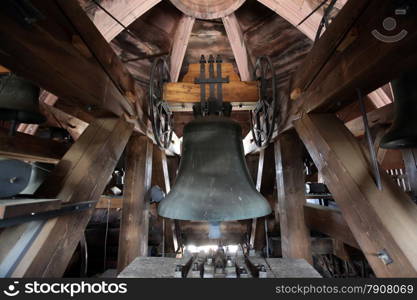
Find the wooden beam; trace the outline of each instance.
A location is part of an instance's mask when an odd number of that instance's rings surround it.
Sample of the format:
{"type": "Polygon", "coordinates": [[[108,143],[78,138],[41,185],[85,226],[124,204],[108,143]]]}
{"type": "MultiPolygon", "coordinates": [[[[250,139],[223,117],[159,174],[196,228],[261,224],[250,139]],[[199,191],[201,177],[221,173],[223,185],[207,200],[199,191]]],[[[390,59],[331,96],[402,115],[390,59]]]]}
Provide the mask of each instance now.
{"type": "Polygon", "coordinates": [[[412,17],[411,13],[397,18],[399,28],[407,29],[407,35],[395,43],[382,42],[370,33],[375,29],[380,29],[382,21],[387,17],[391,16],[396,7],[394,3],[390,1],[360,0],[350,0],[344,7],[312,50],[307,56],[304,64],[300,66],[298,75],[294,77],[292,86],[293,96],[295,90],[300,90],[299,97],[295,97],[289,115],[290,116],[282,128],[286,129],[292,127],[292,121],[300,117],[304,112],[332,112],[340,109],[345,105],[358,98],[357,89],[364,95],[387,83],[403,72],[417,67],[417,19],[412,17]],[[339,47],[348,40],[349,44],[341,48],[339,47]]]}
{"type": "Polygon", "coordinates": [[[323,15],[323,10],[319,10],[310,17],[302,24],[297,26],[306,16],[312,12],[315,7],[311,2],[307,1],[299,1],[277,0],[257,0],[261,3],[270,9],[274,11],[279,15],[290,23],[306,35],[310,40],[314,40],[317,30],[323,15]]]}
{"type": "MultiPolygon", "coordinates": [[[[116,118],[99,119],[91,124],[79,139],[69,150],[36,192],[36,197],[55,198],[60,199],[62,203],[74,203],[92,201],[97,201],[106,186],[108,179],[115,167],[132,131],[132,125],[116,118]]],[[[76,214],[62,216],[46,221],[24,254],[14,266],[11,272],[12,277],[61,277],[89,221],[94,209],[89,209],[76,214]]]]}
{"type": "MultiPolygon", "coordinates": [[[[387,125],[391,124],[393,120],[393,115],[394,105],[392,102],[391,104],[384,106],[380,108],[367,113],[368,123],[371,128],[377,125],[387,125]]],[[[347,122],[345,125],[351,132],[354,136],[358,137],[364,135],[364,128],[362,116],[347,122]]]]}
{"type": "Polygon", "coordinates": [[[318,205],[310,204],[304,204],[304,210],[305,222],[310,229],[326,234],[331,237],[338,240],[342,241],[347,244],[355,248],[361,249],[360,248],[348,226],[345,221],[340,210],[328,207],[318,205]]]}
{"type": "Polygon", "coordinates": [[[0,129],[0,156],[9,158],[35,162],[40,162],[57,164],[68,149],[68,145],[51,140],[43,139],[30,135],[17,132],[14,136],[9,136],[7,131],[3,129],[0,129]]]}
{"type": "Polygon", "coordinates": [[[229,15],[222,18],[223,24],[225,28],[227,35],[229,41],[234,55],[239,72],[241,80],[244,81],[248,81],[252,80],[253,74],[253,69],[244,40],[243,33],[236,17],[234,13],[229,15]]]}
{"type": "Polygon", "coordinates": [[[180,73],[186,50],[195,20],[195,18],[189,16],[183,15],[179,21],[173,40],[173,43],[170,56],[170,76],[172,82],[177,82],[179,78],[180,73]]]}
{"type": "Polygon", "coordinates": [[[0,74],[3,74],[11,72],[10,71],[10,70],[5,67],[1,65],[0,66],[0,74]]]}
{"type": "MultiPolygon", "coordinates": [[[[126,27],[127,27],[142,15],[161,1],[159,0],[140,0],[118,1],[106,0],[100,2],[100,5],[112,15],[121,23],[126,27]]],[[[95,25],[107,42],[109,42],[125,29],[103,10],[98,8],[95,13],[93,19],[95,25]]]]}
{"type": "Polygon", "coordinates": [[[277,195],[282,244],[282,253],[283,257],[292,258],[302,258],[312,264],[312,257],[310,241],[310,234],[304,220],[305,189],[303,168],[303,147],[301,142],[295,132],[291,131],[282,135],[275,143],[274,147],[275,153],[275,167],[276,173],[277,195]]]}
{"type": "Polygon", "coordinates": [[[124,190],[124,200],[120,228],[118,258],[117,268],[119,273],[138,256],[147,256],[148,252],[149,210],[149,200],[146,196],[151,184],[152,172],[152,160],[153,144],[147,137],[141,136],[133,135],[130,140],[127,146],[126,159],[126,174],[124,190]]]}
{"type": "Polygon", "coordinates": [[[2,199],[0,202],[0,219],[5,219],[34,214],[47,211],[59,209],[62,206],[59,199],[20,199],[2,199]]]}
{"type": "MultiPolygon", "coordinates": [[[[222,85],[223,89],[223,102],[257,102],[259,99],[259,95],[258,82],[256,81],[247,82],[239,81],[234,81],[222,85]]],[[[175,83],[168,83],[164,85],[163,96],[165,101],[180,103],[194,103],[200,101],[200,86],[201,85],[187,82],[179,82],[175,83]]],[[[207,85],[206,90],[207,96],[209,91],[209,87],[207,85]]]]}
{"type": "Polygon", "coordinates": [[[123,208],[123,197],[116,197],[104,196],[105,195],[101,196],[95,208],[98,209],[109,209],[107,208],[114,209],[119,209],[123,208]]]}
{"type": "Polygon", "coordinates": [[[75,1],[60,1],[47,0],[43,1],[37,1],[33,4],[43,14],[44,19],[31,26],[22,26],[19,20],[10,13],[10,4],[6,1],[0,2],[0,38],[2,42],[0,46],[0,62],[17,74],[31,80],[43,88],[51,92],[60,98],[77,103],[85,109],[97,107],[103,108],[134,123],[138,131],[146,132],[146,126],[140,118],[139,105],[140,101],[132,102],[131,92],[128,77],[123,75],[125,71],[110,47],[75,1]]]}
{"type": "Polygon", "coordinates": [[[316,115],[305,115],[302,119],[295,121],[295,127],[327,185],[342,212],[344,218],[374,271],[378,277],[417,277],[417,221],[417,206],[410,199],[392,180],[387,174],[381,173],[383,191],[378,190],[374,181],[369,163],[361,148],[359,143],[348,130],[341,121],[332,114],[320,114],[316,115]],[[382,253],[386,253],[393,261],[383,260],[378,256],[382,253]]]}
{"type": "Polygon", "coordinates": [[[172,4],[176,7],[186,15],[194,17],[200,19],[207,19],[209,20],[221,18],[225,16],[229,15],[238,9],[246,0],[232,0],[212,1],[208,2],[206,1],[184,0],[171,0],[172,4]]]}

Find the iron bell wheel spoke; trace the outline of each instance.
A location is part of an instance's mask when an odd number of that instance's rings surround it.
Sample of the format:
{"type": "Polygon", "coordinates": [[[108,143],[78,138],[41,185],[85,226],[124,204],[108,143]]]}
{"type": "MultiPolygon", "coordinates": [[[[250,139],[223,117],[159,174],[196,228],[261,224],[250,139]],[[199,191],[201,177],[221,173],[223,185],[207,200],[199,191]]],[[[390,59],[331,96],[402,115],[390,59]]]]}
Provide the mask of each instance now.
{"type": "Polygon", "coordinates": [[[170,81],[170,76],[168,64],[165,58],[157,58],[153,63],[151,68],[149,92],[148,103],[148,110],[155,140],[160,148],[166,149],[169,145],[170,141],[166,142],[167,136],[172,137],[172,131],[173,129],[171,120],[172,116],[169,107],[163,99],[163,87],[165,83],[170,81]],[[166,135],[164,131],[171,132],[171,134],[166,135]],[[166,129],[162,130],[162,126],[166,127],[166,129]]]}

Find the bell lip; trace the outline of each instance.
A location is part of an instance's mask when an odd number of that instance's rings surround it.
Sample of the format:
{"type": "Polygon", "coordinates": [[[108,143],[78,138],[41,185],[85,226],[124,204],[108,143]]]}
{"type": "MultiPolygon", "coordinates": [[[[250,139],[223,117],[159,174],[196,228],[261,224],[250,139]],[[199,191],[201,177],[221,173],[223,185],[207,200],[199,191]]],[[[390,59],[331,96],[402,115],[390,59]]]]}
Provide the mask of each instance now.
{"type": "Polygon", "coordinates": [[[213,219],[204,219],[200,218],[196,219],[186,218],[182,218],[170,216],[168,216],[160,214],[159,209],[158,210],[158,215],[162,217],[174,220],[189,221],[211,222],[223,222],[236,221],[249,220],[267,216],[271,214],[272,213],[272,209],[269,213],[264,214],[256,215],[246,218],[243,219],[241,218],[236,219],[236,218],[213,219]]]}
{"type": "Polygon", "coordinates": [[[388,149],[402,149],[413,148],[417,147],[417,137],[411,137],[413,138],[408,137],[404,137],[402,138],[390,139],[385,141],[381,141],[380,146],[381,148],[388,149]]]}

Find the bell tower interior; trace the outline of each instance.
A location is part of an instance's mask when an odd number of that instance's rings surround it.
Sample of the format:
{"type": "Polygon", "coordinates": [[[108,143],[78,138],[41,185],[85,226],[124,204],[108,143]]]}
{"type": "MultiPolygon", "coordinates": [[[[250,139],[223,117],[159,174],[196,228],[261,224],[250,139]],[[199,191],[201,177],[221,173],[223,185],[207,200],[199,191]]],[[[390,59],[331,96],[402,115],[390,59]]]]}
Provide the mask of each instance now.
{"type": "Polygon", "coordinates": [[[417,4],[410,0],[4,0],[0,2],[0,278],[11,278],[334,278],[417,277],[417,4]]]}

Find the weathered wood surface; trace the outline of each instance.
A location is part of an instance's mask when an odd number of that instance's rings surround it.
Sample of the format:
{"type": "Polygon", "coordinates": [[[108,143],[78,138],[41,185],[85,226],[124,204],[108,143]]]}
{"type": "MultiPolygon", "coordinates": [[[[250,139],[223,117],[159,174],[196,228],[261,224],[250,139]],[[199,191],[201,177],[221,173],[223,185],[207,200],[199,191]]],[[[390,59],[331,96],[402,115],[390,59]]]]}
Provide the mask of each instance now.
{"type": "Polygon", "coordinates": [[[225,28],[235,59],[239,72],[242,81],[248,81],[252,80],[253,74],[253,68],[252,63],[248,54],[247,48],[245,42],[242,30],[238,21],[235,14],[231,14],[222,18],[223,24],[225,28]]]}
{"type": "Polygon", "coordinates": [[[21,216],[29,215],[47,211],[59,209],[61,206],[60,199],[2,199],[0,202],[0,219],[6,219],[21,216]]]}
{"type": "MultiPolygon", "coordinates": [[[[232,81],[232,82],[223,84],[223,102],[239,102],[243,103],[248,102],[257,102],[259,99],[259,90],[257,81],[243,82],[245,81],[232,81]]],[[[201,93],[200,85],[188,82],[179,82],[175,83],[168,83],[164,85],[164,100],[169,102],[184,103],[191,103],[200,102],[200,91],[201,93]]],[[[206,95],[209,95],[209,86],[206,85],[206,95]]]]}
{"type": "Polygon", "coordinates": [[[288,258],[302,258],[311,263],[312,261],[310,239],[310,234],[304,220],[305,188],[304,184],[303,147],[296,133],[294,131],[283,134],[275,144],[275,163],[277,187],[277,196],[282,244],[282,256],[288,258]]]}
{"type": "Polygon", "coordinates": [[[300,66],[300,78],[295,77],[291,91],[300,91],[292,95],[299,95],[292,103],[287,120],[281,125],[281,129],[286,129],[292,127],[292,121],[299,118],[305,112],[332,112],[357,99],[357,89],[361,90],[362,95],[366,95],[395,78],[402,72],[417,67],[417,19],[408,14],[397,18],[398,28],[406,28],[408,32],[407,36],[395,43],[386,43],[374,37],[371,32],[375,29],[381,30],[382,21],[387,17],[391,16],[396,7],[392,1],[377,1],[373,0],[363,1],[352,0],[348,2],[326,31],[305,60],[305,65],[300,66]],[[346,24],[351,24],[347,28],[346,24]]]}
{"type": "Polygon", "coordinates": [[[320,114],[316,115],[306,115],[301,119],[295,122],[295,127],[339,206],[345,220],[375,273],[379,277],[417,277],[417,250],[415,246],[417,242],[417,207],[410,199],[392,180],[387,174],[381,173],[383,190],[379,191],[375,184],[369,162],[363,152],[359,143],[348,130],[341,121],[331,114],[320,114]],[[392,263],[386,264],[377,254],[385,250],[392,259],[392,263]]]}
{"type": "Polygon", "coordinates": [[[101,107],[119,116],[125,117],[135,123],[138,131],[146,132],[146,127],[142,121],[138,119],[138,107],[129,100],[129,90],[122,91],[121,87],[126,87],[122,81],[124,72],[113,55],[109,45],[103,38],[75,1],[60,1],[44,0],[34,2],[35,7],[46,17],[31,26],[21,26],[20,22],[8,12],[8,4],[3,0],[0,5],[0,38],[2,42],[0,46],[0,60],[5,66],[18,74],[31,80],[60,98],[75,102],[85,109],[97,107],[101,107]],[[86,25],[88,29],[79,30],[81,24],[86,25]],[[112,62],[106,61],[103,66],[104,58],[113,60],[112,62]],[[110,62],[113,68],[106,67],[110,62]]]}
{"type": "Polygon", "coordinates": [[[195,18],[188,16],[184,15],[180,20],[177,26],[173,41],[172,49],[170,55],[170,76],[172,82],[177,82],[179,77],[184,58],[189,40],[195,20],[195,18]]]}
{"type": "Polygon", "coordinates": [[[185,14],[192,17],[202,19],[214,19],[221,18],[227,16],[231,14],[241,6],[246,0],[212,0],[208,1],[190,0],[171,0],[172,3],[181,11],[185,14]]]}
{"type": "MultiPolygon", "coordinates": [[[[98,201],[104,189],[110,175],[114,169],[132,131],[132,125],[116,118],[100,119],[91,124],[79,139],[64,156],[36,193],[37,197],[57,198],[64,202],[71,203],[91,201],[98,201]]],[[[51,219],[45,222],[40,231],[16,265],[11,273],[12,277],[61,277],[92,215],[93,208],[76,214],[66,215],[51,219]]]]}
{"type": "Polygon", "coordinates": [[[0,156],[14,159],[18,159],[28,161],[50,163],[57,164],[68,149],[68,145],[54,141],[40,138],[27,134],[17,132],[14,136],[10,136],[6,130],[0,128],[0,156]]]}
{"type": "MultiPolygon", "coordinates": [[[[367,113],[368,123],[371,128],[377,125],[388,125],[392,123],[393,119],[393,104],[389,104],[380,108],[367,113]]],[[[362,116],[359,117],[345,123],[345,126],[351,131],[354,136],[358,137],[364,135],[364,127],[363,120],[362,116]]]]}
{"type": "Polygon", "coordinates": [[[105,195],[101,196],[95,207],[97,209],[109,209],[107,208],[114,209],[119,209],[123,208],[123,197],[119,197],[113,196],[115,197],[107,196],[103,196],[105,195]]]}
{"type": "Polygon", "coordinates": [[[148,252],[149,210],[149,200],[146,196],[151,184],[152,172],[152,162],[153,146],[151,141],[146,136],[141,136],[133,135],[130,140],[127,146],[126,159],[126,172],[123,207],[120,228],[118,258],[117,268],[120,273],[123,269],[128,265],[138,256],[147,256],[148,252]]]}
{"type": "Polygon", "coordinates": [[[326,234],[335,239],[342,241],[347,244],[351,246],[356,248],[360,248],[348,226],[343,218],[342,214],[339,210],[332,208],[322,206],[318,205],[308,204],[304,204],[304,210],[305,222],[310,229],[326,234]]]}
{"type": "MultiPolygon", "coordinates": [[[[161,1],[162,0],[138,0],[120,1],[107,0],[101,1],[100,5],[126,27],[127,27],[145,13],[161,1]]],[[[93,19],[95,25],[107,42],[109,42],[125,29],[103,10],[98,7],[94,14],[93,19]]]]}

